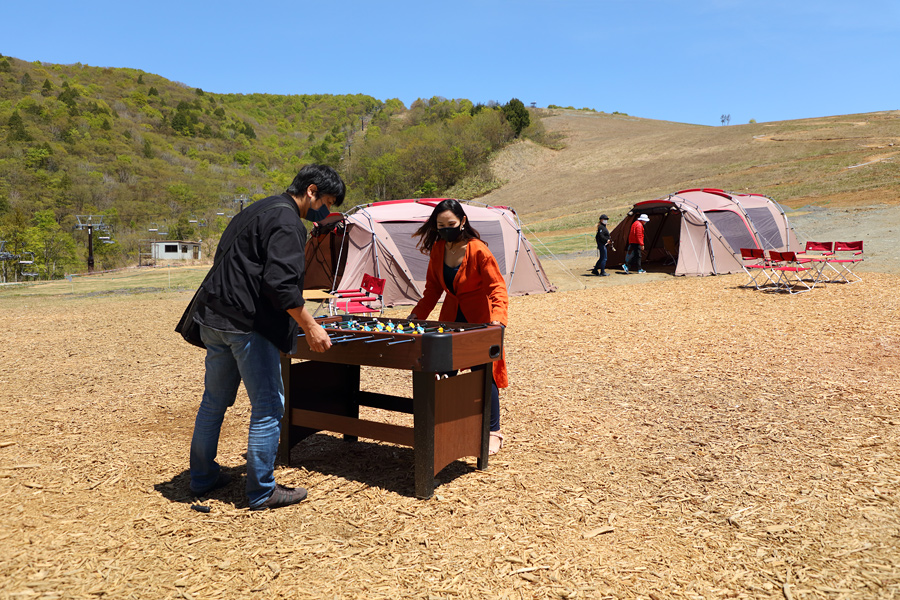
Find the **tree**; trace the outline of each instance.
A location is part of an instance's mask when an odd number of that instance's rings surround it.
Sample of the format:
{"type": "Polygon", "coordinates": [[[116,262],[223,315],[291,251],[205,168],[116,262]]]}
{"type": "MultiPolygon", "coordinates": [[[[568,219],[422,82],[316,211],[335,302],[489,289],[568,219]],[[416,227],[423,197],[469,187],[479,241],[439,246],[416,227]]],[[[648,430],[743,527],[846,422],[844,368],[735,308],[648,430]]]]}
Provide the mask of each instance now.
{"type": "Polygon", "coordinates": [[[27,248],[35,253],[35,262],[42,276],[51,279],[60,277],[68,270],[77,266],[77,261],[74,238],[61,230],[52,210],[36,211],[33,220],[33,226],[28,228],[25,232],[25,243],[27,248]]]}
{"type": "Polygon", "coordinates": [[[513,98],[507,104],[502,107],[502,111],[513,130],[517,138],[522,130],[526,128],[530,123],[530,116],[528,111],[520,100],[513,98]]]}
{"type": "Polygon", "coordinates": [[[186,136],[194,136],[195,130],[189,111],[178,109],[172,119],[171,125],[174,130],[179,133],[186,136]]]}
{"type": "Polygon", "coordinates": [[[8,141],[29,141],[32,139],[25,129],[23,120],[16,109],[10,117],[7,124],[9,128],[8,137],[7,136],[8,141]]]}
{"type": "Polygon", "coordinates": [[[49,97],[52,93],[52,85],[49,79],[45,79],[44,83],[43,83],[41,91],[41,95],[45,97],[49,97]]]}

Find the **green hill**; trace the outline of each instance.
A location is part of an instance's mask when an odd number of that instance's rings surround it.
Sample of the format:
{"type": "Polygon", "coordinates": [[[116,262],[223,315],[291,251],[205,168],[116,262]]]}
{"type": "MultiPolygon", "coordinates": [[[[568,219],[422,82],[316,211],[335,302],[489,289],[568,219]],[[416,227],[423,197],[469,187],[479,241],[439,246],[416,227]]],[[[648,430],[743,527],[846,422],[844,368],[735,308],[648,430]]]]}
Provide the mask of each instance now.
{"type": "MultiPolygon", "coordinates": [[[[212,94],[140,70],[24,62],[10,57],[0,57],[0,233],[7,253],[34,252],[40,277],[57,277],[66,272],[84,270],[86,234],[73,230],[79,215],[99,215],[110,228],[114,244],[94,245],[98,269],[136,263],[142,240],[165,233],[164,239],[204,239],[207,255],[240,201],[249,202],[284,190],[302,164],[313,162],[335,165],[349,184],[348,205],[380,199],[442,194],[447,192],[477,194],[496,184],[483,168],[491,153],[509,143],[522,128],[507,107],[474,105],[469,100],[421,99],[408,109],[397,99],[382,101],[366,95],[318,95],[212,94]]],[[[0,262],[0,281],[17,277],[7,262],[0,262]]],[[[522,131],[522,135],[540,138],[538,123],[522,131]]]]}

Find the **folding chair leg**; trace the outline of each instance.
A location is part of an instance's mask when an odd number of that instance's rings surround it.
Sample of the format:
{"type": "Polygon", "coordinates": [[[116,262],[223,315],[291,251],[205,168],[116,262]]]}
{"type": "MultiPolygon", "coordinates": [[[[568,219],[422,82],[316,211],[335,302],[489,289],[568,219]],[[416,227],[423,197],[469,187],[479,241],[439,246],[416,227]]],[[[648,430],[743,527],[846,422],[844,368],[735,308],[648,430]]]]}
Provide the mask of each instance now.
{"type": "Polygon", "coordinates": [[[800,272],[782,270],[780,273],[780,290],[788,292],[790,294],[800,293],[812,290],[813,286],[809,285],[806,280],[804,280],[800,272]]]}
{"type": "MultiPolygon", "coordinates": [[[[862,280],[862,279],[847,267],[839,263],[840,269],[835,269],[836,273],[832,281],[841,281],[850,284],[858,282],[862,280]],[[847,276],[854,277],[853,281],[847,276]]],[[[833,265],[829,264],[833,269],[833,265]]]]}

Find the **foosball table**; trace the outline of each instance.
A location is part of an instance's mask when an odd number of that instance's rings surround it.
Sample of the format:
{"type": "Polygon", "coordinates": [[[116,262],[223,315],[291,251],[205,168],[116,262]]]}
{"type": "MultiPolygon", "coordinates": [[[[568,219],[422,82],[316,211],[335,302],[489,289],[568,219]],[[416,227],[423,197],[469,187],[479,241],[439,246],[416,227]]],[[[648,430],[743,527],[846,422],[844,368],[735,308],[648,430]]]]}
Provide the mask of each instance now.
{"type": "Polygon", "coordinates": [[[493,325],[366,317],[360,318],[341,315],[316,318],[331,338],[332,347],[323,353],[312,352],[301,334],[295,352],[281,355],[286,404],[279,449],[279,461],[290,465],[290,452],[294,445],[320,430],[343,434],[345,440],[354,441],[361,437],[414,448],[415,495],[420,498],[429,498],[433,492],[435,475],[453,461],[466,456],[477,456],[477,469],[487,469],[488,459],[492,363],[502,356],[504,327],[493,325]],[[359,388],[361,365],[412,371],[412,399],[359,388]],[[413,414],[413,428],[360,418],[360,406],[413,414]],[[446,375],[468,369],[454,376],[446,375]]]}

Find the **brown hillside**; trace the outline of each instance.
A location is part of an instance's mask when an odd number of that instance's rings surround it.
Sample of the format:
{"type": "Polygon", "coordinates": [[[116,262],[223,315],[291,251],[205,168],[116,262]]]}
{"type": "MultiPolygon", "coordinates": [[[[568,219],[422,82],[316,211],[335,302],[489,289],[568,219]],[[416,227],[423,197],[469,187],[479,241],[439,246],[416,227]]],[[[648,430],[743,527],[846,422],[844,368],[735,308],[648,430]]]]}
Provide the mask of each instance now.
{"type": "Polygon", "coordinates": [[[563,110],[543,118],[547,131],[565,134],[565,149],[548,150],[524,141],[502,152],[493,163],[496,176],[509,182],[483,199],[488,203],[513,205],[535,229],[569,229],[594,224],[597,211],[607,211],[615,218],[634,202],[659,197],[685,188],[710,187],[766,194],[786,206],[796,208],[811,204],[828,208],[900,203],[900,111],[721,127],[700,126],[597,113],[563,110]]]}

